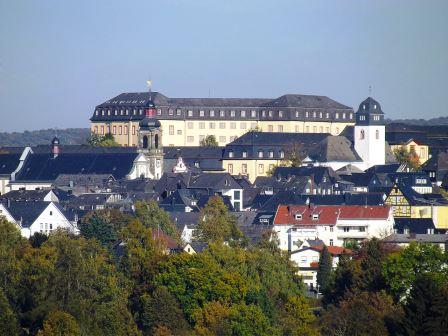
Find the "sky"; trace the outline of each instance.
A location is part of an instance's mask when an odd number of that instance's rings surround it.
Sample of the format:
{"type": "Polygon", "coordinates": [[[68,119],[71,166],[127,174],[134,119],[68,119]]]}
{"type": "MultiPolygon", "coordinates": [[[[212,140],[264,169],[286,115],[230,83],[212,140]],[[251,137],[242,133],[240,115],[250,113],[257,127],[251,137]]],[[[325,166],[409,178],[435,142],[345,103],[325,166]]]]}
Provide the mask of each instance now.
{"type": "Polygon", "coordinates": [[[87,127],[95,106],[123,92],[146,91],[146,79],[152,79],[153,89],[171,97],[221,97],[274,98],[287,93],[324,95],[355,109],[370,94],[380,102],[387,118],[429,118],[448,115],[446,100],[448,93],[448,1],[380,0],[289,0],[134,0],[121,1],[107,0],[0,0],[0,131],[17,131],[56,128],[87,127]]]}

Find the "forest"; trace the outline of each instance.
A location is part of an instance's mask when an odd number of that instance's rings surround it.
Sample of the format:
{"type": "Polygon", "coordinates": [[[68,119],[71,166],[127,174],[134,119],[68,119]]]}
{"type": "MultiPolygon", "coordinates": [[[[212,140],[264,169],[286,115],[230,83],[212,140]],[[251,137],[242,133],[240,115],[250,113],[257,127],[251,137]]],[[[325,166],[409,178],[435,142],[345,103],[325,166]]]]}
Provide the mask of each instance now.
{"type": "Polygon", "coordinates": [[[321,299],[309,297],[288,254],[278,249],[275,237],[267,231],[259,242],[251,243],[242,234],[233,215],[229,213],[219,197],[214,197],[201,211],[199,224],[194,238],[209,243],[203,252],[194,254],[178,251],[168,253],[166,236],[178,241],[179,235],[169,216],[153,202],[136,202],[134,214],[124,214],[116,210],[100,210],[91,212],[81,219],[80,235],[75,236],[59,231],[46,236],[39,233],[25,240],[16,225],[0,218],[0,335],[90,335],[329,335],[446,335],[448,331],[448,277],[447,256],[439,246],[414,243],[405,248],[386,245],[376,238],[353,247],[352,257],[341,259],[337,269],[331,269],[331,257],[324,247],[319,263],[318,280],[323,294],[321,299]]]}

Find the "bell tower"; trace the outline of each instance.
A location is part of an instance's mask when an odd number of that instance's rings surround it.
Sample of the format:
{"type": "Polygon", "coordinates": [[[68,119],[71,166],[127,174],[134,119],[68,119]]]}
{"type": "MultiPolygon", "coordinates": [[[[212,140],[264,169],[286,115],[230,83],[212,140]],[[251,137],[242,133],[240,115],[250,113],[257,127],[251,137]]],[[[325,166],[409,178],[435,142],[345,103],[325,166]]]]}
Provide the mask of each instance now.
{"type": "Polygon", "coordinates": [[[356,121],[354,129],[354,143],[355,149],[364,162],[364,170],[376,165],[385,165],[385,125],[384,114],[379,103],[374,99],[368,96],[360,105],[356,115],[356,121]]]}
{"type": "Polygon", "coordinates": [[[163,173],[163,150],[162,135],[161,124],[155,117],[155,107],[151,102],[145,111],[145,118],[139,122],[138,145],[138,149],[140,153],[144,154],[149,161],[150,165],[150,172],[154,179],[159,179],[163,173]]]}

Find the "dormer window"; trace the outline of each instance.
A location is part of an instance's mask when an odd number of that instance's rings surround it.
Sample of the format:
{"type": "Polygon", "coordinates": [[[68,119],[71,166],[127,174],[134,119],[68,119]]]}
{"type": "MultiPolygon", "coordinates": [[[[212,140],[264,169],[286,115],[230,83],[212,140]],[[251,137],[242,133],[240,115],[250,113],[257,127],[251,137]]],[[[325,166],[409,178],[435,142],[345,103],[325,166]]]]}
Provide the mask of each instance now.
{"type": "Polygon", "coordinates": [[[279,118],[282,118],[283,117],[283,113],[284,112],[280,111],[278,113],[279,118]]]}
{"type": "Polygon", "coordinates": [[[302,214],[300,213],[296,213],[295,216],[295,220],[302,220],[302,214]]]}
{"type": "Polygon", "coordinates": [[[375,105],[374,103],[374,109],[378,108],[377,107],[376,103],[375,105]]]}
{"type": "Polygon", "coordinates": [[[273,151],[269,151],[269,158],[273,158],[274,156],[274,152],[273,151]]]}
{"type": "Polygon", "coordinates": [[[247,152],[245,151],[242,152],[242,157],[245,158],[247,157],[247,152]]]}
{"type": "Polygon", "coordinates": [[[316,213],[312,214],[312,220],[319,220],[319,214],[314,214],[316,213]]]}
{"type": "Polygon", "coordinates": [[[263,158],[263,151],[258,151],[258,156],[259,158],[263,158]]]}
{"type": "Polygon", "coordinates": [[[364,103],[363,105],[363,110],[365,110],[366,109],[366,105],[364,103]]]}
{"type": "Polygon", "coordinates": [[[284,151],[280,151],[279,154],[280,154],[280,158],[284,158],[285,154],[284,155],[284,151]]]}
{"type": "Polygon", "coordinates": [[[229,152],[229,158],[233,158],[234,157],[234,153],[231,149],[229,152]]]}

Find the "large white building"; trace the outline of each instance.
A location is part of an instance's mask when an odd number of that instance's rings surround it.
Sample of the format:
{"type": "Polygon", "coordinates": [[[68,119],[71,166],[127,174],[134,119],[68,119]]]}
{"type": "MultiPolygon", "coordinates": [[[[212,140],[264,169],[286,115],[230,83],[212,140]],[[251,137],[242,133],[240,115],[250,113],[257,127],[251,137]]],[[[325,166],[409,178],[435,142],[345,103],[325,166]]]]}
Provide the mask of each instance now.
{"type": "Polygon", "coordinates": [[[374,237],[381,238],[388,236],[393,232],[393,228],[394,220],[392,214],[391,208],[384,206],[351,206],[345,205],[333,206],[279,205],[273,222],[275,231],[279,241],[279,248],[286,251],[292,252],[299,249],[305,240],[311,240],[320,239],[325,245],[332,246],[343,246],[345,242],[351,240],[360,241],[374,237]]]}

